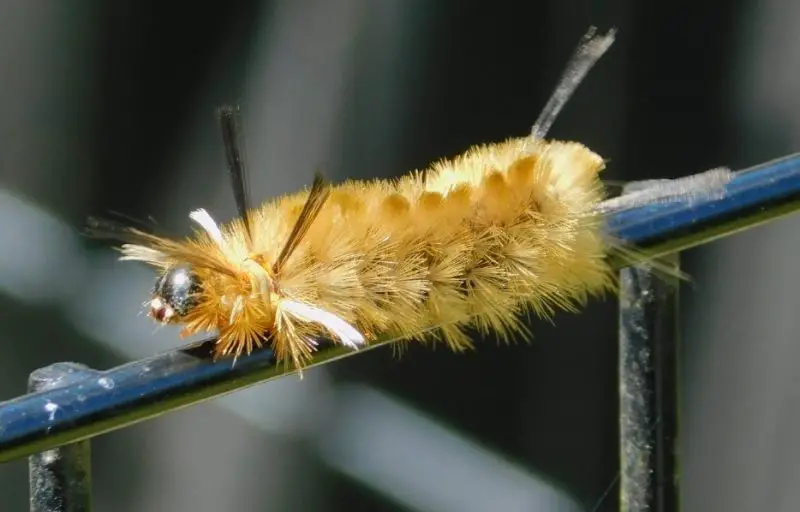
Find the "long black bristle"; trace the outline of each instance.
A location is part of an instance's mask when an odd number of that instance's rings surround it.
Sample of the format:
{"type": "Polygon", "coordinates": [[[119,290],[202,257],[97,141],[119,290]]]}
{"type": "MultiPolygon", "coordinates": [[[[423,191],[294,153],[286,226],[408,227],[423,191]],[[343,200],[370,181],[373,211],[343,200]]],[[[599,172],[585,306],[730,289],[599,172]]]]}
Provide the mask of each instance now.
{"type": "Polygon", "coordinates": [[[217,110],[229,173],[231,180],[232,189],[238,213],[244,224],[249,243],[252,239],[251,228],[249,220],[250,200],[246,171],[242,154],[241,133],[239,118],[239,109],[229,105],[223,105],[217,110]]]}
{"type": "Polygon", "coordinates": [[[135,244],[141,242],[141,232],[121,222],[106,218],[91,216],[87,218],[86,225],[82,231],[81,234],[87,237],[98,240],[114,240],[118,242],[135,244]]]}

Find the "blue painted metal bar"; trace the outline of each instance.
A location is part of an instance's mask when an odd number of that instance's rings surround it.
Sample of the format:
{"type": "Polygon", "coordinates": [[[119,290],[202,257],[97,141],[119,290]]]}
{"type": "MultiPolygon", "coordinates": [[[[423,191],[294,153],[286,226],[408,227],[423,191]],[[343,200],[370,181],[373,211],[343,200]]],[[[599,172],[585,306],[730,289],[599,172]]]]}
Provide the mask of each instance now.
{"type": "Polygon", "coordinates": [[[708,197],[657,203],[613,214],[608,221],[609,231],[623,241],[644,249],[644,253],[653,256],[673,253],[712,241],[755,226],[800,209],[800,154],[796,154],[737,172],[722,194],[714,194],[708,197]]]}
{"type": "MultiPolygon", "coordinates": [[[[212,363],[209,357],[212,340],[205,342],[138,361],[102,372],[91,378],[59,389],[28,395],[0,404],[0,461],[10,460],[57,447],[130,425],[175,409],[188,406],[257,383],[293,372],[277,364],[270,350],[263,350],[241,359],[233,367],[228,359],[212,363]]],[[[641,248],[654,255],[672,253],[762,223],[769,219],[800,209],[800,156],[793,156],[737,173],[722,195],[688,201],[679,200],[646,205],[612,214],[607,218],[611,234],[624,242],[641,248]]],[[[359,354],[321,343],[313,365],[319,365],[334,359],[359,354]]],[[[372,346],[384,346],[389,341],[372,346]]]]}

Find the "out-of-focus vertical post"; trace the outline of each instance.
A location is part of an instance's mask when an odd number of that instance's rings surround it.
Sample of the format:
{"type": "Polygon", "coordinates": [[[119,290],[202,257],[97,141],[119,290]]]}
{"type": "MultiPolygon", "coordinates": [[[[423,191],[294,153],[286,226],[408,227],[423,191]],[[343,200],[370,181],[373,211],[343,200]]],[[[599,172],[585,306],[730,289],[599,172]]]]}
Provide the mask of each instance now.
{"type": "MultiPolygon", "coordinates": [[[[621,478],[620,490],[621,510],[625,512],[675,512],[679,510],[678,421],[678,296],[679,284],[659,277],[647,264],[621,270],[619,361],[621,478]]],[[[678,267],[678,254],[670,260],[661,260],[678,267]]]]}
{"type": "MultiPolygon", "coordinates": [[[[30,512],[89,512],[91,508],[91,464],[90,441],[85,440],[31,455],[29,461],[30,512]]],[[[95,372],[83,365],[72,363],[57,363],[50,366],[38,369],[30,374],[28,388],[30,392],[47,391],[95,376],[95,372]]],[[[44,408],[50,407],[49,413],[53,419],[60,413],[55,403],[45,403],[44,408]]]]}

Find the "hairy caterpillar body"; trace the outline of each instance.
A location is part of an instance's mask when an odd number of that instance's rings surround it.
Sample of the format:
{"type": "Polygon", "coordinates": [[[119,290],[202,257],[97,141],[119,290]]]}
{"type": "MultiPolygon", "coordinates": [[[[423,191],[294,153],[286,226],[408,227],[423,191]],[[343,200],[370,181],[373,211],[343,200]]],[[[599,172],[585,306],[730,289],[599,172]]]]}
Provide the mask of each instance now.
{"type": "MultiPolygon", "coordinates": [[[[192,211],[191,218],[203,228],[192,238],[176,241],[127,228],[122,259],[143,261],[161,270],[150,302],[150,315],[159,322],[184,324],[183,334],[218,330],[216,354],[238,357],[268,343],[280,359],[301,368],[312,357],[319,336],[355,348],[379,339],[439,339],[456,352],[472,346],[465,329],[472,326],[505,339],[526,332],[519,315],[528,311],[546,317],[558,309],[573,309],[613,287],[614,277],[607,257],[614,242],[603,234],[603,219],[597,207],[606,195],[598,175],[605,165],[602,158],[578,142],[543,141],[542,137],[576,84],[613,41],[613,32],[597,38],[590,32],[574,56],[561,84],[529,136],[471,148],[465,154],[395,180],[351,181],[329,187],[319,178],[309,190],[272,200],[259,208],[248,208],[233,124],[223,122],[228,158],[241,218],[219,227],[205,210],[192,211]]],[[[224,110],[221,118],[231,121],[231,110],[224,110]]]]}

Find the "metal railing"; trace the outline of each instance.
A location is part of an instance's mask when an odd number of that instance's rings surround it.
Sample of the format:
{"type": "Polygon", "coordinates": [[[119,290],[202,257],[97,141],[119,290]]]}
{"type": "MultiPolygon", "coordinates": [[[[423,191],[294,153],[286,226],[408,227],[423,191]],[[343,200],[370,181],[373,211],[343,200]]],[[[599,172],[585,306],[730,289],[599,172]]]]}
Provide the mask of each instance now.
{"type": "MultiPolygon", "coordinates": [[[[74,363],[58,363],[31,373],[28,394],[0,404],[0,462],[29,457],[31,512],[77,512],[91,509],[90,438],[115,430],[258,383],[293,373],[292,369],[277,364],[270,349],[261,350],[232,364],[227,360],[211,361],[212,339],[104,371],[93,370],[74,363]]],[[[677,510],[679,495],[675,448],[678,434],[677,416],[676,365],[678,342],[677,315],[677,287],[664,286],[644,265],[621,270],[620,327],[620,491],[623,510],[666,512],[677,510]]],[[[675,255],[680,251],[742,230],[800,209],[800,154],[737,172],[718,194],[649,202],[608,215],[611,234],[653,256],[675,255]]],[[[312,365],[362,354],[321,343],[312,365]]]]}

